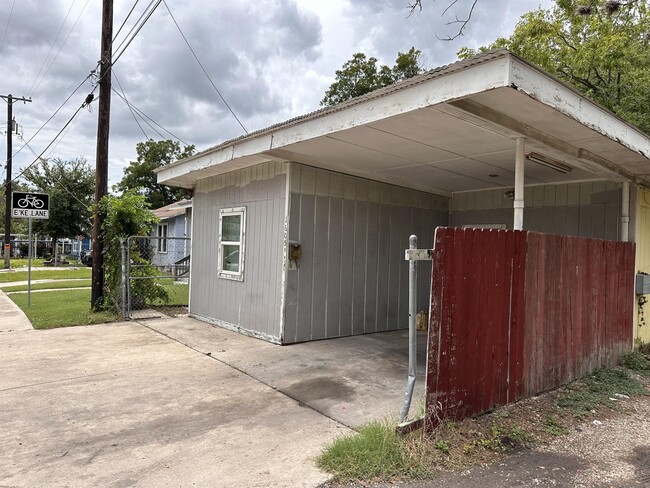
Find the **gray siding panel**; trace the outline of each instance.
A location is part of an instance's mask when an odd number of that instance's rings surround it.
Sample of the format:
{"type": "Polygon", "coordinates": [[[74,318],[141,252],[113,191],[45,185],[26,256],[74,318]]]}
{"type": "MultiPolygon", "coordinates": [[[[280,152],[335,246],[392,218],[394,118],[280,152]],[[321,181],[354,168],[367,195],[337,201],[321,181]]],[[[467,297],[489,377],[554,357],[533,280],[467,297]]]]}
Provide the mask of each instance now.
{"type": "MultiPolygon", "coordinates": [[[[344,336],[408,327],[408,266],[403,256],[411,233],[419,234],[421,247],[432,247],[434,228],[439,225],[447,225],[448,199],[437,196],[291,163],[290,235],[294,237],[294,228],[301,228],[298,237],[303,250],[299,268],[287,271],[285,343],[344,336]],[[297,315],[295,334],[290,323],[297,315]]],[[[420,310],[427,310],[430,281],[430,263],[420,265],[420,310]]]]}
{"type": "MultiPolygon", "coordinates": [[[[529,187],[525,188],[524,229],[540,232],[617,240],[619,235],[620,219],[620,191],[616,183],[604,181],[587,182],[529,187]]],[[[476,224],[504,224],[511,229],[513,220],[512,201],[503,195],[506,189],[498,189],[454,194],[451,201],[450,225],[457,226],[476,224]],[[494,203],[493,208],[489,209],[480,206],[476,203],[490,200],[494,203]]]]}
{"type": "Polygon", "coordinates": [[[327,289],[328,282],[326,278],[328,273],[328,261],[327,263],[329,242],[328,236],[329,232],[329,198],[321,196],[316,196],[315,217],[314,242],[313,276],[322,278],[313,280],[312,303],[312,323],[311,340],[326,338],[326,322],[327,318],[326,311],[327,289]]]}
{"type": "MultiPolygon", "coordinates": [[[[298,284],[299,274],[290,271],[287,273],[286,286],[285,311],[285,316],[283,340],[290,343],[297,341],[297,315],[298,293],[298,284]]],[[[290,243],[299,243],[300,239],[300,226],[295,224],[289,226],[289,239],[290,243]]],[[[290,200],[289,214],[296,215],[300,214],[300,195],[294,195],[290,200]]]]}
{"type": "MultiPolygon", "coordinates": [[[[297,334],[296,338],[298,342],[311,340],[312,295],[313,291],[313,266],[315,257],[314,252],[314,225],[315,195],[300,195],[300,222],[299,240],[302,252],[299,266],[299,279],[297,307],[297,334]]],[[[310,174],[309,182],[313,181],[313,174],[310,174]]]]}
{"type": "Polygon", "coordinates": [[[341,230],[341,278],[340,282],[341,286],[340,301],[340,336],[347,336],[352,334],[352,325],[353,321],[352,306],[353,287],[354,251],[354,222],[355,200],[342,200],[343,215],[341,230]]]}
{"type": "Polygon", "coordinates": [[[283,233],[285,217],[286,184],[288,165],[280,163],[267,163],[254,167],[198,181],[195,191],[193,208],[194,228],[191,313],[198,318],[233,328],[277,342],[281,342],[281,295],[283,264],[283,233]],[[237,206],[246,206],[246,230],[244,260],[244,281],[240,282],[219,278],[217,272],[218,233],[219,209],[237,206]]]}
{"type": "Polygon", "coordinates": [[[340,335],[340,307],[341,285],[341,273],[342,267],[341,262],[342,204],[342,199],[329,199],[328,245],[327,252],[327,290],[326,295],[327,299],[326,306],[326,337],[336,337],[340,335]]]}

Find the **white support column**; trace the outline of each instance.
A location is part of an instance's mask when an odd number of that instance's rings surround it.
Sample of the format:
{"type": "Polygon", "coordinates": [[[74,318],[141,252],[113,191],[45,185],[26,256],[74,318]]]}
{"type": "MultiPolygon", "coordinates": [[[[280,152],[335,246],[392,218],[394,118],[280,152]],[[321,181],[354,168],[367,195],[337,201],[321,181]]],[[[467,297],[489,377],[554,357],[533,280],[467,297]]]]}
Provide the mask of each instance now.
{"type": "Polygon", "coordinates": [[[514,197],[514,217],[513,230],[523,230],[524,195],[524,162],[525,158],[524,149],[524,144],[525,138],[519,136],[516,140],[515,180],[514,197]]]}
{"type": "Polygon", "coordinates": [[[630,211],[630,183],[626,181],[622,183],[621,202],[621,230],[620,237],[621,241],[625,242],[629,242],[629,233],[630,211]]]}

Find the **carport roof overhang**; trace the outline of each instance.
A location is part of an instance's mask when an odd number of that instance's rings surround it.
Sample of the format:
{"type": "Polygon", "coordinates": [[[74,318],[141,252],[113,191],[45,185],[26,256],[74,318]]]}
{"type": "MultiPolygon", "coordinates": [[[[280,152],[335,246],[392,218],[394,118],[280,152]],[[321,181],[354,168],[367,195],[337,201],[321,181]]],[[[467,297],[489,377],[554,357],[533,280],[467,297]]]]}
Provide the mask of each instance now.
{"type": "Polygon", "coordinates": [[[571,171],[565,174],[527,160],[525,168],[525,185],[605,179],[618,182],[629,181],[645,184],[650,173],[650,138],[639,130],[583,96],[565,84],[508,51],[498,50],[445,66],[347,102],[320,110],[221,144],[158,170],[158,182],[191,189],[197,180],[270,161],[291,161],[444,195],[462,191],[514,186],[515,138],[525,136],[526,150],[547,156],[571,166],[571,171]]]}

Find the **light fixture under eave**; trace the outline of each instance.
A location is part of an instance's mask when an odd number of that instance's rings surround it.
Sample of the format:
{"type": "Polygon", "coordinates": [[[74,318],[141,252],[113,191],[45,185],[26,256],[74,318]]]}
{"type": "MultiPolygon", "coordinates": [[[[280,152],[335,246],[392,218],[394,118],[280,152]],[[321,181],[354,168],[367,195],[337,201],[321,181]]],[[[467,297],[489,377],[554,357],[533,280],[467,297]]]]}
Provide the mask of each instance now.
{"type": "Polygon", "coordinates": [[[564,174],[570,173],[572,171],[572,167],[560,162],[543,155],[532,152],[526,154],[526,158],[531,161],[536,163],[547,167],[564,174]]]}

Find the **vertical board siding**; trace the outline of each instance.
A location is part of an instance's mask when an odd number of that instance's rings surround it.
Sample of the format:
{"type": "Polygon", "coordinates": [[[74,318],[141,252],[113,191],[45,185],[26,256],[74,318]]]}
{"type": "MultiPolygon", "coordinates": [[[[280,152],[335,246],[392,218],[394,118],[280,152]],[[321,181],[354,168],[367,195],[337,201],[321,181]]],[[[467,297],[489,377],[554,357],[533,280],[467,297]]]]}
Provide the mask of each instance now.
{"type": "MultiPolygon", "coordinates": [[[[637,203],[636,208],[637,214],[636,225],[637,223],[636,234],[637,249],[636,266],[636,272],[650,273],[650,190],[643,188],[638,188],[636,196],[637,203]]],[[[650,295],[641,295],[636,297],[637,303],[635,310],[635,338],[645,343],[650,343],[650,295]]],[[[631,230],[633,227],[631,221],[631,230]]]]}
{"type": "Polygon", "coordinates": [[[193,207],[194,227],[193,255],[191,314],[197,318],[231,327],[276,342],[281,342],[281,295],[283,264],[283,250],[287,170],[287,166],[280,163],[265,163],[255,167],[201,180],[196,185],[193,207]],[[244,280],[240,282],[218,278],[217,270],[219,209],[237,206],[246,206],[246,218],[244,264],[244,280]]]}
{"type": "MultiPolygon", "coordinates": [[[[620,191],[616,183],[604,181],[525,187],[524,229],[536,232],[616,240],[619,234],[620,224],[620,191]]],[[[459,226],[478,224],[505,224],[507,229],[512,229],[513,215],[513,201],[504,196],[506,188],[457,193],[452,196],[449,220],[451,226],[459,226]]]]}
{"type": "MultiPolygon", "coordinates": [[[[424,193],[292,163],[291,172],[289,223],[290,239],[301,243],[302,253],[298,268],[287,270],[287,280],[284,343],[345,336],[405,328],[408,322],[408,267],[404,255],[410,233],[416,233],[420,240],[419,247],[432,248],[434,227],[447,224],[447,199],[424,193]]],[[[428,311],[430,280],[427,266],[421,265],[419,310],[428,311]]]]}
{"type": "Polygon", "coordinates": [[[431,305],[427,375],[427,429],[433,429],[441,419],[459,419],[551,389],[585,375],[597,368],[616,365],[621,353],[632,346],[632,333],[635,244],[517,231],[440,228],[436,232],[436,245],[432,264],[431,305]]]}

